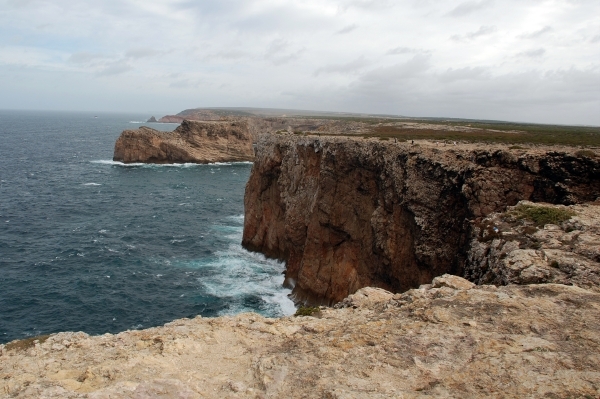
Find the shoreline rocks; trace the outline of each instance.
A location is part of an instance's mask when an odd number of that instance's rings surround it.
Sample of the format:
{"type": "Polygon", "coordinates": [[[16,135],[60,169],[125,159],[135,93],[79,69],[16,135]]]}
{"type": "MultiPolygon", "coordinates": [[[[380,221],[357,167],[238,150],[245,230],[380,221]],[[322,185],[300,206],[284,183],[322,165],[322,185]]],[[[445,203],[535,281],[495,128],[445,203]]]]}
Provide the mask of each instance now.
{"type": "Polygon", "coordinates": [[[172,132],[164,132],[143,126],[136,130],[125,130],[116,141],[113,160],[125,163],[198,163],[229,162],[250,161],[254,160],[254,151],[252,143],[252,137],[249,132],[247,124],[243,122],[210,122],[184,121],[172,132]]]}

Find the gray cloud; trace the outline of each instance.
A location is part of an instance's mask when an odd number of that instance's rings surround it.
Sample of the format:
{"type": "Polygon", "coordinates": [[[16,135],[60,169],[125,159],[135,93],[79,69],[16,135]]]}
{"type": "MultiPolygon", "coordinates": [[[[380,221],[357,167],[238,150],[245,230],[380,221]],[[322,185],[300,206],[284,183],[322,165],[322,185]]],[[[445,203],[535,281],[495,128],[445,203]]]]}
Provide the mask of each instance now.
{"type": "Polygon", "coordinates": [[[128,50],[125,54],[125,57],[135,59],[139,59],[148,57],[152,57],[161,54],[161,52],[155,50],[150,48],[135,48],[137,49],[132,49],[128,50]]]}
{"type": "Polygon", "coordinates": [[[119,75],[129,71],[133,69],[133,67],[123,60],[120,60],[115,62],[107,64],[103,67],[97,72],[97,76],[103,77],[104,76],[110,76],[119,75]]]}
{"type": "Polygon", "coordinates": [[[597,36],[594,36],[591,40],[592,43],[595,43],[600,42],[600,35],[595,35],[597,36]]]}
{"type": "Polygon", "coordinates": [[[68,62],[74,63],[77,64],[85,64],[95,60],[107,58],[106,57],[105,55],[89,53],[87,52],[76,52],[78,53],[74,53],[68,58],[68,62]]]}
{"type": "Polygon", "coordinates": [[[415,55],[413,58],[404,63],[373,69],[363,74],[354,82],[350,85],[350,89],[354,94],[371,99],[375,97],[381,100],[394,97],[408,95],[417,91],[422,78],[431,67],[431,57],[426,55],[415,55]]]}
{"type": "Polygon", "coordinates": [[[518,36],[518,38],[525,39],[536,39],[545,34],[552,31],[552,27],[548,26],[546,26],[542,28],[533,32],[522,34],[518,36]]]}
{"type": "Polygon", "coordinates": [[[351,1],[345,0],[340,0],[338,6],[338,10],[341,12],[345,12],[352,8],[354,8],[370,12],[377,11],[384,9],[388,9],[393,7],[398,4],[392,0],[355,0],[351,1]]]}
{"type": "Polygon", "coordinates": [[[517,53],[517,57],[521,57],[536,58],[542,57],[546,52],[547,51],[543,48],[539,48],[537,49],[533,49],[517,53]]]}
{"type": "Polygon", "coordinates": [[[341,29],[336,32],[338,34],[344,34],[349,33],[357,29],[359,25],[353,24],[350,25],[348,25],[341,29]]]}
{"type": "Polygon", "coordinates": [[[408,54],[427,53],[428,51],[421,49],[406,47],[401,46],[389,50],[384,54],[389,55],[393,55],[408,54]]]}
{"type": "Polygon", "coordinates": [[[488,76],[489,72],[489,69],[484,67],[464,67],[466,68],[454,69],[451,68],[439,75],[439,81],[446,83],[462,80],[470,80],[479,79],[488,76]]]}
{"type": "Polygon", "coordinates": [[[354,73],[364,68],[370,64],[363,55],[355,60],[347,63],[341,64],[335,64],[329,65],[319,68],[314,72],[314,76],[318,76],[322,74],[333,74],[331,73],[345,74],[354,73]]]}
{"type": "Polygon", "coordinates": [[[492,5],[492,0],[482,0],[480,1],[470,1],[464,2],[459,5],[447,13],[446,15],[453,17],[462,17],[475,12],[486,8],[492,5]]]}
{"type": "Polygon", "coordinates": [[[276,39],[270,43],[265,53],[265,59],[269,60],[275,65],[281,65],[298,59],[305,49],[299,49],[294,51],[290,49],[291,45],[287,41],[280,39],[276,39]]]}
{"type": "Polygon", "coordinates": [[[473,32],[469,32],[464,35],[454,35],[450,38],[455,41],[473,40],[483,36],[486,36],[495,33],[497,30],[496,26],[481,26],[478,30],[473,32]]]}

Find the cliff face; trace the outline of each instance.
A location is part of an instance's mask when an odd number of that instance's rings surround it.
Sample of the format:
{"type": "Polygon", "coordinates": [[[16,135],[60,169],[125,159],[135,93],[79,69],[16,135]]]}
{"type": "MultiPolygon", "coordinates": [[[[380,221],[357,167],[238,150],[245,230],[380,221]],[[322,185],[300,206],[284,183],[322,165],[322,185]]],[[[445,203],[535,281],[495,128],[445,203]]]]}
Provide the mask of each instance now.
{"type": "Polygon", "coordinates": [[[289,135],[269,135],[259,140],[256,160],[246,190],[243,244],[246,248],[287,261],[286,280],[294,289],[295,300],[313,303],[329,303],[338,302],[361,287],[375,286],[394,291],[402,291],[430,282],[434,277],[448,272],[461,275],[464,271],[472,221],[515,204],[522,199],[565,204],[593,201],[600,195],[600,162],[593,158],[576,156],[573,151],[509,150],[505,147],[468,145],[443,147],[441,143],[415,146],[409,144],[345,138],[301,137],[289,135]]]}
{"type": "Polygon", "coordinates": [[[254,153],[251,136],[246,123],[240,122],[207,122],[185,121],[173,132],[163,132],[146,127],[142,127],[136,130],[125,130],[115,143],[113,160],[127,163],[204,163],[234,161],[250,161],[254,159],[254,153]]]}

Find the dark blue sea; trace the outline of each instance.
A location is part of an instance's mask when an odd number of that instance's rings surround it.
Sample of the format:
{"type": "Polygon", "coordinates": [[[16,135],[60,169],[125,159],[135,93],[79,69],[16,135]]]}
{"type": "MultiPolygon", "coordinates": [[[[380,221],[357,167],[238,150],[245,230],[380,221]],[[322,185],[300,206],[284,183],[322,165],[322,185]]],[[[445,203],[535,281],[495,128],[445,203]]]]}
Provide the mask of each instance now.
{"type": "MultiPolygon", "coordinates": [[[[249,162],[204,165],[123,165],[112,161],[114,143],[122,130],[138,128],[149,115],[0,111],[0,342],[63,331],[83,331],[90,334],[112,333],[155,326],[183,317],[216,316],[251,311],[274,317],[293,313],[294,307],[282,285],[284,265],[245,250],[241,247],[244,189],[252,166],[249,162]]],[[[177,124],[144,124],[162,130],[173,130],[177,124]]]]}

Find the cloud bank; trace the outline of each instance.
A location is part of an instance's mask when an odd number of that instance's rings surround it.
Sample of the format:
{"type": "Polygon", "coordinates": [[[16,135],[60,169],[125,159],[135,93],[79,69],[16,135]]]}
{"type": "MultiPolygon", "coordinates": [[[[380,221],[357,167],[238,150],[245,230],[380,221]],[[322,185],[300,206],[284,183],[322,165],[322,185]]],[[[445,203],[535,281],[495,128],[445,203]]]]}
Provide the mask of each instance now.
{"type": "Polygon", "coordinates": [[[269,0],[207,0],[200,2],[176,0],[105,0],[101,2],[76,2],[72,0],[0,0],[0,108],[156,112],[169,113],[196,106],[245,106],[383,113],[417,116],[434,116],[499,119],[532,122],[600,125],[600,28],[597,17],[600,13],[600,3],[595,0],[538,0],[527,2],[512,0],[451,1],[313,0],[293,1],[269,0]]]}

